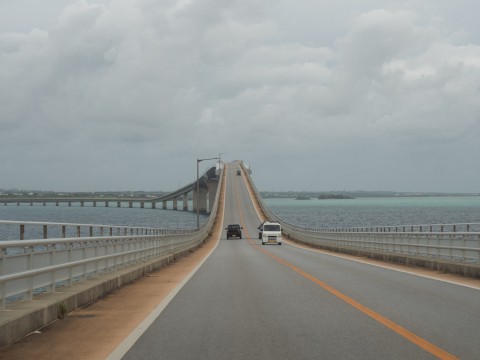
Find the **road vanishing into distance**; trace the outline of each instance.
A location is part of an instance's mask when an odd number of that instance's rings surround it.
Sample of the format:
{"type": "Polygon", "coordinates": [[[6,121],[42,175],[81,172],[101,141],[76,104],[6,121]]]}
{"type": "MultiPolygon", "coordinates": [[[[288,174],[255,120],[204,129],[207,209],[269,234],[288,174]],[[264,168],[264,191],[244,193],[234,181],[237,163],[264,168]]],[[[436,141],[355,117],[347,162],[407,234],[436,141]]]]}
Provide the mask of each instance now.
{"type": "Polygon", "coordinates": [[[257,229],[261,221],[254,207],[243,176],[236,176],[238,165],[232,162],[227,168],[224,226],[237,222],[243,226],[243,238],[227,240],[224,232],[217,248],[125,355],[124,359],[359,359],[480,359],[480,290],[397,271],[287,244],[261,246],[257,229]]]}

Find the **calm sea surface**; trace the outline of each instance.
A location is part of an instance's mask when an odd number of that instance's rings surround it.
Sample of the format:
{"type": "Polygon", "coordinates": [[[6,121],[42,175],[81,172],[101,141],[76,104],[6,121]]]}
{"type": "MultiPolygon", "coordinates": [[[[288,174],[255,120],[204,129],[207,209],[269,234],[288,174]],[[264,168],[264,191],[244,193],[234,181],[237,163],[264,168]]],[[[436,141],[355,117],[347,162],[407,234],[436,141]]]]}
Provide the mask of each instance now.
{"type": "MultiPolygon", "coordinates": [[[[47,206],[37,205],[32,206],[28,205],[17,206],[16,204],[0,205],[0,220],[52,222],[108,225],[161,228],[170,229],[191,229],[196,228],[196,213],[189,211],[180,211],[144,208],[128,208],[106,207],[100,206],[94,207],[88,206],[82,207],[75,203],[70,207],[64,204],[57,207],[53,204],[47,204],[47,206]]],[[[18,225],[0,225],[0,240],[11,239],[18,239],[19,233],[18,225]]],[[[206,216],[200,214],[200,223],[202,224],[206,220],[206,216]]],[[[26,234],[26,238],[31,238],[36,236],[30,232],[30,234],[26,234]]]]}
{"type": "Polygon", "coordinates": [[[360,227],[399,225],[411,225],[461,223],[480,223],[480,196],[467,196],[463,197],[406,197],[384,198],[368,198],[320,200],[316,199],[306,200],[284,199],[266,199],[265,202],[273,212],[288,223],[304,227],[325,228],[360,227]]]}
{"type": "MultiPolygon", "coordinates": [[[[289,223],[304,227],[328,228],[403,225],[438,224],[445,223],[480,223],[480,196],[473,197],[436,197],[360,198],[349,200],[325,200],[265,199],[265,203],[281,218],[289,223]]],[[[40,205],[32,206],[11,204],[7,206],[0,205],[0,220],[76,223],[149,227],[173,229],[191,229],[196,227],[196,214],[191,212],[156,209],[152,209],[104,207],[100,206],[94,207],[40,205]]],[[[18,226],[0,226],[0,240],[11,239],[18,239],[18,226]]],[[[200,222],[204,223],[206,216],[201,215],[200,222]]],[[[26,238],[32,238],[33,234],[27,234],[26,238]]]]}

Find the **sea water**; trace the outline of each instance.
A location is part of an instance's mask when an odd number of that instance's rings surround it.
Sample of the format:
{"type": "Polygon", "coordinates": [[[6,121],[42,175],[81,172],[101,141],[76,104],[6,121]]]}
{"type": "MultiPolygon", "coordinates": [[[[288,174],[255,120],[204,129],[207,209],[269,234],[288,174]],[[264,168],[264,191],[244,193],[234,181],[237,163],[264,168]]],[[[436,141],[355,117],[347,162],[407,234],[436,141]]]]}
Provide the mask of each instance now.
{"type": "MultiPolygon", "coordinates": [[[[325,200],[265,199],[264,201],[274,213],[287,222],[301,227],[324,228],[335,228],[437,224],[468,223],[480,223],[480,196],[466,196],[462,197],[402,197],[382,198],[330,199],[325,200]]],[[[88,207],[84,207],[74,204],[70,207],[63,203],[58,207],[53,204],[31,206],[26,204],[22,205],[0,205],[0,220],[74,223],[161,228],[170,229],[194,229],[196,225],[196,213],[189,211],[180,211],[146,208],[88,207]]],[[[0,226],[0,240],[19,238],[18,226],[0,226]]],[[[200,224],[204,223],[207,217],[200,214],[200,224]]]]}
{"type": "MultiPolygon", "coordinates": [[[[73,203],[71,207],[61,203],[57,206],[47,203],[45,207],[41,204],[35,204],[31,207],[30,204],[22,204],[18,206],[16,204],[0,205],[0,220],[19,221],[69,223],[78,224],[91,224],[136,227],[143,227],[167,229],[192,229],[196,228],[196,213],[191,211],[155,209],[135,207],[131,208],[106,207],[97,205],[97,207],[89,206],[82,207],[78,204],[73,203]]],[[[0,225],[0,240],[11,240],[19,238],[19,229],[18,225],[0,225]]],[[[200,224],[203,224],[208,217],[200,213],[200,224]]],[[[27,234],[26,238],[33,238],[27,234]]]]}
{"type": "Polygon", "coordinates": [[[456,197],[444,196],[440,197],[406,197],[339,199],[328,199],[324,200],[314,199],[307,200],[285,199],[264,199],[265,203],[275,214],[288,223],[302,227],[325,228],[365,227],[382,226],[440,224],[467,223],[480,223],[480,196],[460,196],[456,197]]]}

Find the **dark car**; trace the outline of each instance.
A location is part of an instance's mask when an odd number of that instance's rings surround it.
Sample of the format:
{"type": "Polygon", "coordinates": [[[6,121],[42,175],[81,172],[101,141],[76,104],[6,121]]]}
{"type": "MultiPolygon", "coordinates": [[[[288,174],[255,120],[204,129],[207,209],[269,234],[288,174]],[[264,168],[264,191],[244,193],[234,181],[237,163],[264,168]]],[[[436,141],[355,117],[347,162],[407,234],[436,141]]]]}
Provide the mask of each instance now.
{"type": "Polygon", "coordinates": [[[241,239],[242,237],[241,229],[244,229],[238,224],[231,224],[226,228],[227,232],[227,239],[229,239],[233,237],[241,239]]]}

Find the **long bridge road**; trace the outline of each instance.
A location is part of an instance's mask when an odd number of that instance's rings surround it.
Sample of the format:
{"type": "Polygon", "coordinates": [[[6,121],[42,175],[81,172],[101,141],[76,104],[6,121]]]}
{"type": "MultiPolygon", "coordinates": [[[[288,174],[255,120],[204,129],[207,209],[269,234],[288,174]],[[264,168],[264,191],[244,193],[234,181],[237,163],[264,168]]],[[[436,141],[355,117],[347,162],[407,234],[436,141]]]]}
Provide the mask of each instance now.
{"type": "MultiPolygon", "coordinates": [[[[238,223],[243,226],[243,239],[227,239],[224,229],[216,247],[211,254],[173,298],[142,323],[111,353],[110,359],[377,359],[480,359],[480,288],[477,281],[468,286],[418,275],[410,271],[398,271],[386,266],[380,266],[290,244],[262,246],[258,238],[257,227],[262,220],[257,212],[243,176],[236,176],[238,166],[235,162],[227,167],[223,230],[227,224],[238,223]]],[[[93,344],[101,348],[95,338],[105,339],[108,323],[114,320],[104,317],[103,322],[104,330],[98,325],[89,337],[90,341],[81,345],[71,337],[71,358],[106,358],[100,350],[92,357],[93,344]]],[[[130,296],[141,296],[141,292],[130,292],[130,296]]],[[[129,315],[129,308],[124,308],[125,320],[129,315]]]]}
{"type": "Polygon", "coordinates": [[[476,359],[480,358],[480,290],[459,286],[343,259],[287,245],[259,246],[257,227],[261,220],[255,209],[243,178],[236,175],[236,167],[228,168],[224,224],[237,223],[242,224],[245,240],[222,240],[209,258],[169,305],[126,354],[123,359],[408,359],[476,359]]]}

